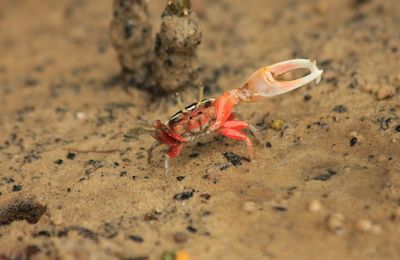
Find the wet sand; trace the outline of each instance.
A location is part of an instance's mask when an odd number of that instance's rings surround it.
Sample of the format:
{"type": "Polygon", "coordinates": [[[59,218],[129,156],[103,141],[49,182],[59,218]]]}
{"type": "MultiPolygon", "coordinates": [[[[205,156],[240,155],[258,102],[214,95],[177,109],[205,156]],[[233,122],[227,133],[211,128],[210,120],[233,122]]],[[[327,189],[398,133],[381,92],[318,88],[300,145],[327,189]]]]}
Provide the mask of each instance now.
{"type": "MultiPolygon", "coordinates": [[[[132,87],[127,93],[118,77],[120,68],[108,38],[112,1],[42,0],[30,1],[0,0],[0,247],[0,259],[159,259],[164,251],[184,250],[195,259],[400,259],[400,43],[400,4],[396,1],[349,1],[246,1],[231,0],[207,1],[195,6],[195,11],[201,14],[203,40],[198,53],[201,70],[199,80],[205,81],[207,97],[217,97],[224,90],[240,86],[253,71],[262,66],[293,58],[315,59],[324,71],[323,79],[317,86],[311,85],[287,94],[261,102],[237,107],[243,118],[260,128],[262,141],[256,144],[256,162],[249,162],[245,143],[214,136],[207,137],[188,146],[179,158],[171,161],[168,181],[163,177],[162,151],[155,153],[154,164],[147,165],[146,150],[153,141],[149,135],[126,135],[127,130],[135,128],[137,117],[165,120],[178,110],[172,96],[157,100],[145,92],[132,87]],[[271,122],[278,119],[284,122],[282,129],[271,129],[271,122]]],[[[154,30],[158,31],[163,1],[151,1],[150,10],[154,18],[154,30]]],[[[184,92],[183,97],[187,104],[195,101],[197,93],[194,87],[184,92]]]]}

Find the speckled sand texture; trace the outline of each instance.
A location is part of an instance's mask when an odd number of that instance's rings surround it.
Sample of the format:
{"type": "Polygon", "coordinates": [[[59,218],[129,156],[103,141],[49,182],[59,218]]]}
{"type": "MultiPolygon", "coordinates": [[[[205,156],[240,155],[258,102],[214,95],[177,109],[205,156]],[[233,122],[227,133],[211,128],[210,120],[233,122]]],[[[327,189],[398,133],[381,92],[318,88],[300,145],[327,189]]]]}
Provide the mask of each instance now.
{"type": "MultiPolygon", "coordinates": [[[[319,86],[311,85],[282,96],[236,108],[247,121],[259,127],[262,141],[255,146],[257,157],[255,162],[248,162],[244,143],[213,136],[207,137],[187,147],[179,158],[171,161],[168,182],[163,175],[161,153],[155,152],[154,165],[146,165],[146,150],[153,141],[150,136],[131,131],[138,117],[165,120],[178,110],[171,96],[158,99],[132,87],[128,93],[119,79],[120,65],[107,37],[112,16],[112,1],[78,0],[0,0],[0,259],[159,259],[163,252],[183,249],[194,259],[400,259],[400,213],[400,4],[398,0],[279,1],[199,0],[193,3],[204,35],[197,55],[201,67],[199,78],[205,82],[207,97],[216,97],[224,90],[240,86],[253,71],[262,66],[293,58],[314,58],[325,72],[319,86]],[[272,120],[283,120],[283,128],[276,127],[272,120]]],[[[164,1],[149,1],[154,33],[159,30],[164,1]]],[[[182,95],[187,104],[195,101],[197,92],[195,87],[182,95]]]]}

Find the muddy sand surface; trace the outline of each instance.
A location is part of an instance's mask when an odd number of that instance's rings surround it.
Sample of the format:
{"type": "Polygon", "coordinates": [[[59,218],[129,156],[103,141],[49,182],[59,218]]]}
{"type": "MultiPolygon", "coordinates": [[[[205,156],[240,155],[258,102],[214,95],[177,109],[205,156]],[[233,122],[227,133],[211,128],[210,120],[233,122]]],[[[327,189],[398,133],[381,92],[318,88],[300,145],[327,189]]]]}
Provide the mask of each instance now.
{"type": "MultiPolygon", "coordinates": [[[[180,157],[172,161],[168,181],[164,178],[161,151],[155,153],[154,163],[147,166],[146,151],[153,141],[149,135],[125,135],[126,131],[133,128],[138,117],[165,120],[179,109],[171,96],[156,100],[146,92],[131,87],[127,93],[118,77],[120,68],[108,38],[112,1],[56,0],[0,0],[0,259],[159,259],[164,251],[184,250],[194,259],[400,259],[400,33],[400,4],[397,0],[279,1],[243,1],[235,0],[203,1],[194,6],[199,15],[203,34],[198,56],[202,68],[199,79],[205,81],[207,97],[217,97],[224,90],[237,87],[258,67],[293,58],[314,58],[324,71],[323,79],[318,86],[311,85],[281,96],[236,108],[246,120],[261,129],[261,141],[256,146],[257,161],[250,163],[244,143],[213,136],[206,137],[186,148],[180,157]],[[273,120],[283,120],[283,128],[271,127],[273,120]]],[[[158,30],[164,1],[150,1],[150,10],[154,19],[154,31],[158,30]]],[[[186,104],[196,100],[196,88],[183,92],[186,104]]]]}

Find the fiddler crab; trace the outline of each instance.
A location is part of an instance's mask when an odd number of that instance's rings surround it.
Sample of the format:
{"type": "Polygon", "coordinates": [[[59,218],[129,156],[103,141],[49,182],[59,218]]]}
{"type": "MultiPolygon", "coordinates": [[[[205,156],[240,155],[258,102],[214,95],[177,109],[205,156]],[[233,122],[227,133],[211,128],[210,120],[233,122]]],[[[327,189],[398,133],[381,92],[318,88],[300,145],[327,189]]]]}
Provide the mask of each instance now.
{"type": "Polygon", "coordinates": [[[180,96],[177,93],[177,102],[180,108],[179,112],[172,116],[163,124],[159,119],[151,123],[141,119],[141,124],[151,127],[150,133],[156,141],[148,150],[148,163],[151,163],[153,152],[154,149],[162,145],[166,146],[164,153],[164,171],[166,177],[168,175],[169,165],[169,160],[178,156],[181,152],[184,146],[205,135],[210,134],[215,132],[219,134],[233,139],[245,141],[251,158],[254,158],[254,150],[252,140],[241,130],[248,129],[256,137],[257,130],[254,126],[244,121],[240,120],[240,114],[233,112],[233,107],[243,102],[256,102],[266,97],[271,97],[288,92],[305,85],[315,80],[317,85],[319,83],[323,70],[318,69],[315,61],[311,61],[307,59],[292,59],[261,68],[251,75],[242,87],[226,91],[216,99],[212,98],[207,99],[203,99],[203,91],[204,87],[200,86],[199,91],[199,97],[197,102],[186,107],[183,106],[180,96]],[[278,76],[295,69],[307,69],[311,72],[303,77],[293,80],[284,81],[276,79],[278,76]]]}

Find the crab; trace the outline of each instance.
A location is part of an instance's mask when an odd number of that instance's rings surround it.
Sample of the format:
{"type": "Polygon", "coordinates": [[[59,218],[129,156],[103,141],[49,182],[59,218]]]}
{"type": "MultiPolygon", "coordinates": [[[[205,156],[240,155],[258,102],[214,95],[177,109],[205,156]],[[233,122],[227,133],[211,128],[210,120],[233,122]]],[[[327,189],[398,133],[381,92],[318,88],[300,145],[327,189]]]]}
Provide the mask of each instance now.
{"type": "Polygon", "coordinates": [[[164,124],[160,120],[156,120],[152,123],[146,122],[147,125],[151,127],[150,133],[156,141],[151,146],[148,150],[148,163],[151,163],[154,149],[160,146],[165,146],[164,155],[164,171],[166,177],[168,175],[169,167],[169,160],[180,155],[183,148],[189,143],[211,133],[216,133],[232,139],[245,141],[250,157],[254,158],[254,149],[252,140],[242,130],[247,129],[257,137],[257,129],[250,124],[242,120],[240,115],[232,110],[237,104],[248,102],[257,102],[267,97],[271,97],[291,91],[307,84],[315,80],[317,85],[320,81],[323,70],[318,69],[315,61],[311,61],[307,59],[292,59],[261,68],[254,72],[247,80],[242,87],[226,91],[222,95],[215,99],[213,98],[203,99],[203,85],[199,89],[199,97],[197,102],[185,107],[178,93],[177,96],[177,102],[181,110],[173,115],[164,124]],[[295,69],[307,69],[311,72],[305,76],[295,80],[283,81],[277,79],[278,76],[295,69]]]}

